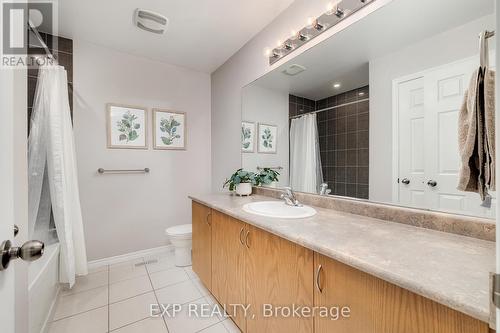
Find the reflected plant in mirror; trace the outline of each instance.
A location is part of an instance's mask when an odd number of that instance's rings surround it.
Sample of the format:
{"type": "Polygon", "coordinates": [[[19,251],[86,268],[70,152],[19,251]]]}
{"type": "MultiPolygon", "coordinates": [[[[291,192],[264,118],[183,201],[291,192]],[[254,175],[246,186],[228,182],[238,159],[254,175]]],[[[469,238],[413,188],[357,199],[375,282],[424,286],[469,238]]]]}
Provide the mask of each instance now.
{"type": "Polygon", "coordinates": [[[252,186],[256,186],[260,184],[260,178],[253,172],[246,171],[241,168],[235,171],[235,173],[231,175],[232,176],[223,183],[223,188],[227,188],[231,191],[235,191],[236,194],[241,196],[250,195],[252,191],[252,186]]]}
{"type": "Polygon", "coordinates": [[[410,207],[483,217],[494,218],[496,194],[493,180],[496,154],[492,149],[494,141],[494,104],[487,90],[493,87],[496,52],[493,35],[485,32],[495,30],[494,0],[464,1],[459,8],[453,0],[434,1],[428,0],[416,1],[394,0],[314,46],[286,61],[245,87],[242,92],[242,119],[251,119],[259,123],[258,136],[258,154],[242,154],[242,168],[258,172],[258,167],[282,166],[279,187],[291,186],[294,191],[361,199],[410,207]],[[432,16],[413,15],[426,6],[432,7],[434,12],[448,14],[432,16]],[[474,85],[479,74],[483,72],[484,85],[474,85]],[[469,126],[468,119],[480,119],[480,126],[469,126]],[[276,124],[279,129],[274,136],[272,128],[263,124],[276,124]],[[275,154],[265,154],[277,145],[281,148],[275,154]],[[473,138],[470,142],[458,143],[465,138],[473,138]],[[485,164],[484,171],[473,166],[485,164]],[[476,98],[484,102],[474,106],[476,98]],[[392,38],[381,41],[380,36],[392,38]],[[294,71],[297,66],[305,70],[294,71]]]}
{"type": "Polygon", "coordinates": [[[270,168],[263,168],[258,175],[259,183],[262,185],[264,185],[272,187],[277,187],[277,183],[279,182],[278,175],[279,177],[280,173],[270,168]]]}

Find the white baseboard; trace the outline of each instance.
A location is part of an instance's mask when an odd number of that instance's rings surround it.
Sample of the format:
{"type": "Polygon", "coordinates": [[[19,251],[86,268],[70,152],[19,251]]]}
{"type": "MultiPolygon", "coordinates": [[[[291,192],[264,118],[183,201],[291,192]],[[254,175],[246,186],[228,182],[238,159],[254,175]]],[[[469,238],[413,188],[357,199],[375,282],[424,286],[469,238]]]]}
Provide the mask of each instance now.
{"type": "Polygon", "coordinates": [[[107,265],[115,264],[144,257],[151,256],[171,251],[173,250],[173,245],[168,245],[147,249],[116,256],[94,260],[88,262],[88,270],[93,269],[107,265]]]}

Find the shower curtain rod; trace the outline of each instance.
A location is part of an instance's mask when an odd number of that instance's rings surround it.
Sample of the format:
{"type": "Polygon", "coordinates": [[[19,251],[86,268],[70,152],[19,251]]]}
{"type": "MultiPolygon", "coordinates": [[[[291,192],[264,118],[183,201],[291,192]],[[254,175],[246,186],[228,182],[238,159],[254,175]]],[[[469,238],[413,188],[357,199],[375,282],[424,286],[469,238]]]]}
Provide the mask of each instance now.
{"type": "Polygon", "coordinates": [[[289,118],[291,119],[298,118],[305,115],[310,114],[320,113],[321,112],[330,110],[357,103],[367,101],[369,101],[369,98],[365,98],[360,100],[349,102],[331,107],[325,108],[318,110],[305,113],[291,117],[289,118]]]}
{"type": "Polygon", "coordinates": [[[50,51],[48,47],[41,36],[38,31],[30,20],[28,20],[27,25],[28,25],[28,29],[32,32],[38,40],[42,47],[45,51],[48,58],[54,61],[56,61],[55,57],[54,56],[50,51]]]}

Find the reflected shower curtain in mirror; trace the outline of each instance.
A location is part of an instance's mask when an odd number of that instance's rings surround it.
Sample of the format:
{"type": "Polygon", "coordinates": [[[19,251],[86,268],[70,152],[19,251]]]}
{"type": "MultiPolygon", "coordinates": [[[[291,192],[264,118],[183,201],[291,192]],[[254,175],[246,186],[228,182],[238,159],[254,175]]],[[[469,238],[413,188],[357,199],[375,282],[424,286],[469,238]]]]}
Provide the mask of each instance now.
{"type": "Polygon", "coordinates": [[[316,114],[308,114],[292,120],[290,130],[290,185],[294,190],[299,191],[313,193],[318,193],[319,187],[323,180],[317,124],[317,120],[316,114]]]}
{"type": "Polygon", "coordinates": [[[60,282],[67,283],[72,287],[75,281],[75,275],[87,275],[87,263],[77,177],[76,156],[68,96],[66,70],[60,66],[40,66],[33,108],[28,146],[29,194],[29,233],[33,235],[36,223],[43,221],[49,221],[50,217],[40,215],[50,214],[51,205],[60,246],[60,282]]]}

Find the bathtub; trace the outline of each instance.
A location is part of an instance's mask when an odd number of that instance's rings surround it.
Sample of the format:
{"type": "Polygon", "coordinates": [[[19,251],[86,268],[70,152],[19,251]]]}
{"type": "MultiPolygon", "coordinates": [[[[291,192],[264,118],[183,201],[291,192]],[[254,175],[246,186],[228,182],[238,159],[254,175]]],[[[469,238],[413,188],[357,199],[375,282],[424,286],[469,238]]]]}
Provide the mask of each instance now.
{"type": "Polygon", "coordinates": [[[46,247],[43,256],[39,259],[29,264],[28,271],[28,277],[29,285],[28,289],[29,307],[29,333],[38,333],[45,332],[48,328],[48,324],[51,319],[53,310],[59,291],[59,243],[55,243],[46,247]]]}

